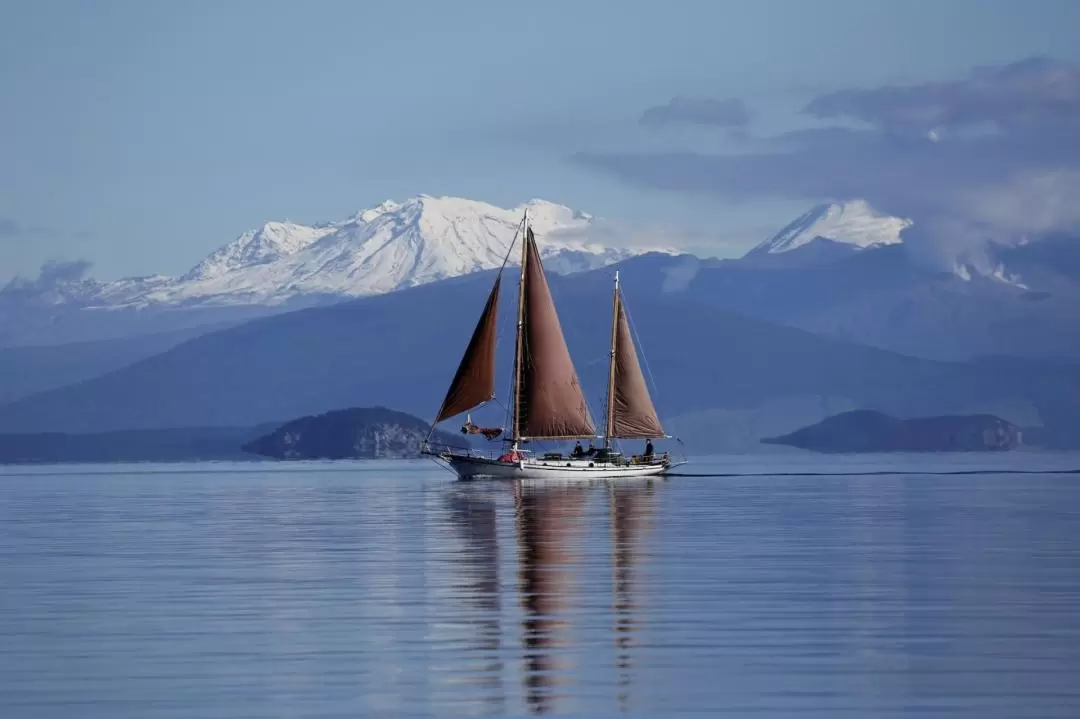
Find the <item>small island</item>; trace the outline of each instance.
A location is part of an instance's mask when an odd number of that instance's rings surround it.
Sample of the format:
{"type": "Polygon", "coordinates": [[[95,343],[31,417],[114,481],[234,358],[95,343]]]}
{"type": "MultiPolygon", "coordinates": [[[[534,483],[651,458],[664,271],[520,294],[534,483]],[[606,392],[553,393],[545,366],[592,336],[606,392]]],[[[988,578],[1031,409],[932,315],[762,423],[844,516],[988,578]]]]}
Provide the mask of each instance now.
{"type": "MultiPolygon", "coordinates": [[[[272,432],[251,441],[243,446],[244,451],[267,457],[289,460],[336,459],[398,459],[419,457],[421,446],[430,431],[429,423],[411,415],[378,406],[374,407],[337,410],[314,416],[307,416],[287,422],[272,432]]],[[[435,439],[441,443],[461,443],[459,439],[437,431],[435,439]]]]}
{"type": "MultiPolygon", "coordinates": [[[[259,461],[263,456],[278,459],[390,459],[419,457],[420,448],[429,431],[429,424],[415,416],[381,407],[345,409],[296,419],[283,424],[276,422],[250,427],[171,428],[147,430],[128,430],[80,434],[53,433],[0,434],[0,464],[239,461],[259,461]]],[[[461,446],[470,440],[437,431],[431,438],[438,444],[461,446]]]]}
{"type": "Polygon", "coordinates": [[[762,439],[761,443],[790,446],[826,453],[923,452],[967,452],[1004,451],[1014,449],[1022,443],[1021,430],[1014,424],[993,415],[938,416],[903,420],[872,410],[855,410],[829,417],[814,425],[808,426],[782,436],[762,439]]]}

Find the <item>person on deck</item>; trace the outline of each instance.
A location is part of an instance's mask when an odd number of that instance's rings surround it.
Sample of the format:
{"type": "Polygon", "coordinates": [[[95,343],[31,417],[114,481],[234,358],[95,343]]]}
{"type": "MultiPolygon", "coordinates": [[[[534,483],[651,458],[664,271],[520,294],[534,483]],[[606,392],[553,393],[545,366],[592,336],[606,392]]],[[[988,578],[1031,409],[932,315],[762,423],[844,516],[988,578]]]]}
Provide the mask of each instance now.
{"type": "Polygon", "coordinates": [[[590,442],[589,446],[585,453],[586,455],[591,457],[596,455],[597,451],[592,442],[590,442]]]}
{"type": "Polygon", "coordinates": [[[651,439],[647,439],[644,453],[643,458],[647,461],[651,461],[653,457],[654,452],[654,448],[651,439]]]}
{"type": "Polygon", "coordinates": [[[584,451],[580,442],[581,441],[577,441],[573,450],[571,454],[572,457],[577,458],[584,456],[584,451]]]}

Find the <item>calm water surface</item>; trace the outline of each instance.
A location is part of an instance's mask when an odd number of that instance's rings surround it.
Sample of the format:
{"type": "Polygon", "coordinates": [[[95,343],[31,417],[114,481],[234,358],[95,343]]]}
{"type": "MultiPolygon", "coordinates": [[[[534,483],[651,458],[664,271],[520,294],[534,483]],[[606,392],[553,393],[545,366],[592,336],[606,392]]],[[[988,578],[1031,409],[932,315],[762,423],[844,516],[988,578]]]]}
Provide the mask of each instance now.
{"type": "Polygon", "coordinates": [[[131,465],[0,469],[0,718],[73,717],[292,717],[682,714],[757,716],[1080,717],[1080,474],[933,476],[926,472],[970,468],[1080,469],[1079,455],[827,458],[796,454],[779,458],[735,457],[700,460],[684,469],[698,473],[765,472],[757,477],[678,477],[641,483],[529,487],[513,483],[459,482],[427,463],[131,465]],[[907,472],[896,476],[784,476],[799,471],[832,473],[883,469],[907,472]]]}

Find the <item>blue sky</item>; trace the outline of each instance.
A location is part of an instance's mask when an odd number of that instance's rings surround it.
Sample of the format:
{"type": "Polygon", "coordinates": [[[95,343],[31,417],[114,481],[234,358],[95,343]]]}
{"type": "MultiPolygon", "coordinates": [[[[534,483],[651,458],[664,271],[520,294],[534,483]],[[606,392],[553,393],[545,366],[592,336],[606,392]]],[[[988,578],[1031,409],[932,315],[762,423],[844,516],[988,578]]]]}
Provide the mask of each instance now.
{"type": "MultiPolygon", "coordinates": [[[[423,192],[466,196],[508,206],[539,196],[631,225],[662,230],[695,247],[730,255],[785,223],[814,200],[815,186],[798,191],[714,192],[703,183],[658,181],[655,167],[643,169],[625,158],[643,152],[734,152],[750,137],[778,136],[823,122],[800,112],[810,101],[842,90],[963,78],[976,66],[1001,66],[1037,55],[1077,63],[1080,3],[971,1],[665,2],[368,2],[84,2],[0,2],[0,282],[17,273],[33,275],[44,260],[86,258],[100,277],[182,272],[211,250],[266,219],[337,220],[362,207],[423,192]],[[677,97],[737,99],[749,110],[749,122],[737,127],[685,119],[643,125],[642,114],[677,97]]],[[[869,122],[863,106],[840,103],[839,114],[869,122]]],[[[664,165],[664,172],[684,172],[685,164],[664,165]]]]}

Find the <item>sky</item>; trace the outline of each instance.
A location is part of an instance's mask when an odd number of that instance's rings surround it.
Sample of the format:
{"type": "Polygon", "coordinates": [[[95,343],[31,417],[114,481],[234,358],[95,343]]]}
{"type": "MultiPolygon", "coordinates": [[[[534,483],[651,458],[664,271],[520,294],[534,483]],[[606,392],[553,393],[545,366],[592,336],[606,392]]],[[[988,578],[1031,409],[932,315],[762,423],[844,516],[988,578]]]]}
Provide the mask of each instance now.
{"type": "Polygon", "coordinates": [[[32,277],[47,260],[87,260],[97,278],[182,273],[212,250],[269,219],[314,222],[341,219],[364,207],[421,193],[464,196],[510,207],[534,197],[557,201],[709,255],[739,255],[816,202],[864,195],[884,211],[928,218],[919,227],[949,228],[950,238],[989,225],[1015,234],[1057,226],[1077,195],[1080,158],[1055,154],[1049,141],[1076,139],[1080,4],[1071,0],[1028,2],[895,0],[588,2],[331,2],[107,0],[0,0],[0,283],[18,274],[32,277]]]}

